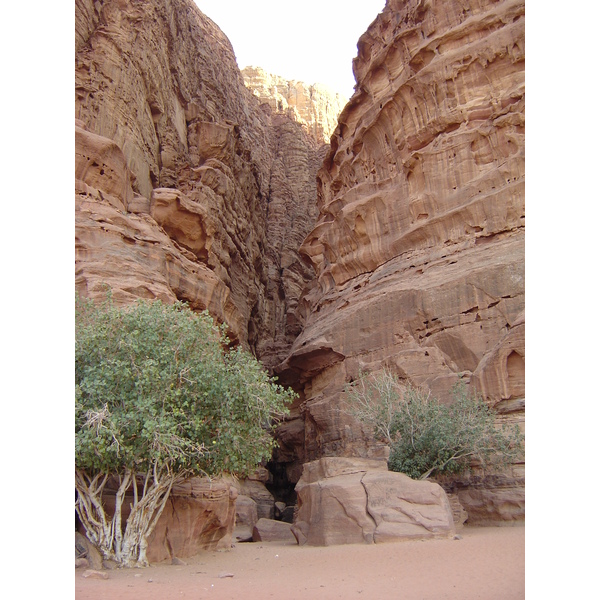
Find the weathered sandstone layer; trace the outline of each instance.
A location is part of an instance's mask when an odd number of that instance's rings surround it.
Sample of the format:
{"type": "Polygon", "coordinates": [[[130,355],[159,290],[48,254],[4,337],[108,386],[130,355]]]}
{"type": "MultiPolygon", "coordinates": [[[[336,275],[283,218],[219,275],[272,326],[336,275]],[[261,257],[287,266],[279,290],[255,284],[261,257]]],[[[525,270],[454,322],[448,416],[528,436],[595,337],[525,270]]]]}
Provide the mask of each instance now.
{"type": "MultiPolygon", "coordinates": [[[[354,66],[358,89],[341,114],[330,151],[318,176],[320,217],[301,250],[314,267],[317,277],[301,301],[307,323],[278,372],[303,390],[292,419],[281,427],[279,460],[286,462],[290,481],[298,481],[301,463],[325,456],[385,457],[385,452],[341,408],[342,388],[362,371],[390,367],[403,381],[428,388],[443,401],[456,380],[463,379],[500,412],[502,421],[523,422],[524,407],[524,0],[388,0],[386,7],[360,39],[354,66]]],[[[502,495],[504,510],[490,511],[483,520],[523,519],[523,469],[519,465],[501,481],[480,477],[467,495],[468,479],[458,483],[465,503],[493,505],[492,497],[502,495]]],[[[468,522],[477,522],[476,509],[468,522]]]]}
{"type": "MultiPolygon", "coordinates": [[[[194,477],[183,483],[175,485],[155,528],[148,538],[147,559],[152,563],[167,560],[171,561],[197,555],[201,550],[227,550],[231,548],[236,514],[237,488],[226,481],[222,480],[194,477]]],[[[112,489],[109,482],[109,488],[102,498],[109,519],[114,515],[116,489],[112,489]]],[[[124,523],[130,514],[133,492],[126,494],[122,507],[122,518],[124,523]]]]}
{"type": "Polygon", "coordinates": [[[246,67],[241,71],[246,85],[261,102],[267,103],[274,111],[287,115],[294,120],[302,124],[305,129],[318,143],[329,144],[330,138],[336,127],[339,114],[347,102],[346,98],[335,92],[325,85],[318,83],[308,84],[301,81],[287,80],[282,77],[271,74],[259,67],[246,67]]]}
{"type": "Polygon", "coordinates": [[[99,298],[109,284],[116,302],[128,303],[138,297],[187,300],[194,309],[208,308],[213,315],[230,326],[230,337],[253,349],[270,366],[282,361],[301,327],[296,314],[297,298],[313,274],[312,268],[299,258],[298,248],[316,220],[316,174],[326,149],[288,116],[275,113],[246,88],[229,41],[217,26],[189,0],[154,0],[144,3],[121,0],[76,0],[76,287],[81,294],[99,298]]]}

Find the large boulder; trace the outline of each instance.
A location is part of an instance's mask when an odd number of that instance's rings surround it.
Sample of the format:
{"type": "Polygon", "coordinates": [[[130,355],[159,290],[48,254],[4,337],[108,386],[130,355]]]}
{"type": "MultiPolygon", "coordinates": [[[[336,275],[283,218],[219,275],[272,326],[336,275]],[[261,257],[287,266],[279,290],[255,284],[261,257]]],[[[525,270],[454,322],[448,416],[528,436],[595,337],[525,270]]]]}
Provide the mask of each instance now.
{"type": "Polygon", "coordinates": [[[235,540],[241,542],[252,541],[253,528],[258,520],[257,503],[250,497],[243,494],[239,494],[236,500],[236,518],[233,536],[235,540]]]}
{"type": "Polygon", "coordinates": [[[255,542],[271,542],[292,543],[296,543],[296,539],[291,529],[291,524],[285,522],[272,519],[262,518],[258,520],[253,529],[252,540],[255,542]]]}
{"type": "Polygon", "coordinates": [[[231,548],[233,530],[235,522],[235,506],[237,495],[237,490],[224,481],[209,480],[204,478],[192,478],[183,484],[175,486],[153,533],[150,537],[147,555],[150,562],[156,562],[194,556],[203,550],[227,550],[231,548]]]}
{"type": "MultiPolygon", "coordinates": [[[[195,477],[173,487],[169,498],[153,532],[148,539],[147,559],[152,563],[194,556],[204,550],[214,551],[230,549],[235,522],[235,507],[238,490],[226,481],[195,477]]],[[[103,497],[103,501],[107,514],[111,518],[114,513],[115,489],[108,489],[103,497]]],[[[123,523],[128,518],[133,497],[130,493],[125,496],[122,508],[123,523]]]]}
{"type": "Polygon", "coordinates": [[[401,473],[389,472],[385,462],[376,460],[334,457],[327,457],[304,465],[303,475],[296,486],[298,497],[298,514],[292,530],[300,545],[306,544],[321,546],[355,543],[378,543],[418,538],[449,537],[455,533],[452,511],[446,494],[439,484],[429,481],[416,481],[401,473]]]}

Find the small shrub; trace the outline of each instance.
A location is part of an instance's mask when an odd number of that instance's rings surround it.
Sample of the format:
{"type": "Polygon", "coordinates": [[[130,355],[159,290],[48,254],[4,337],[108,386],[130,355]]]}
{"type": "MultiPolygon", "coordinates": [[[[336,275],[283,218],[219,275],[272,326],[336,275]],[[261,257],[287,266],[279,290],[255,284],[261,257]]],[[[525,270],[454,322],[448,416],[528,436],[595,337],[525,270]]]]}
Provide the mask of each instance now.
{"type": "Polygon", "coordinates": [[[414,478],[424,479],[433,474],[454,474],[466,471],[475,459],[484,468],[501,468],[517,460],[523,454],[523,436],[516,425],[512,427],[495,425],[496,413],[477,396],[469,393],[464,383],[460,382],[452,389],[453,401],[450,405],[442,404],[422,391],[409,386],[402,394],[399,380],[386,369],[372,376],[363,375],[355,382],[346,387],[348,412],[373,431],[376,438],[390,445],[389,470],[402,472],[414,478]]]}

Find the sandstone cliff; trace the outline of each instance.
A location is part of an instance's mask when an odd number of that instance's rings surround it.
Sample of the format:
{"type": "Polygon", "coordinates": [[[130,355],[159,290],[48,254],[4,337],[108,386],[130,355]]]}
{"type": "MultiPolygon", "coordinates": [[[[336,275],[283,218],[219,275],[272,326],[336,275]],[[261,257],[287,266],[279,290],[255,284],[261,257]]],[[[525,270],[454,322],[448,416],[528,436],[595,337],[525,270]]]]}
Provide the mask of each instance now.
{"type": "Polygon", "coordinates": [[[300,291],[312,277],[312,268],[299,259],[298,248],[316,220],[316,174],[326,149],[305,132],[299,122],[273,112],[246,89],[229,40],[190,0],[155,0],[143,3],[120,0],[76,0],[76,7],[76,220],[76,283],[79,293],[95,297],[103,294],[104,284],[111,285],[117,302],[129,302],[138,297],[186,300],[196,309],[205,309],[230,326],[231,337],[254,349],[267,364],[280,363],[300,329],[295,310],[300,291]]]}
{"type": "MultiPolygon", "coordinates": [[[[362,370],[375,370],[385,364],[406,381],[426,387],[443,400],[458,377],[471,384],[508,420],[522,422],[524,411],[524,1],[520,0],[470,0],[458,2],[435,0],[388,0],[386,7],[360,39],[354,67],[358,88],[340,116],[323,168],[318,172],[320,218],[301,249],[316,271],[316,279],[301,301],[307,323],[279,372],[302,388],[303,398],[292,420],[280,428],[280,460],[286,462],[291,481],[298,480],[300,463],[327,455],[383,456],[383,449],[373,445],[358,425],[340,411],[341,389],[362,370]]],[[[487,496],[488,519],[523,519],[522,469],[518,466],[513,474],[500,480],[476,480],[487,496]],[[491,497],[509,496],[495,514],[491,497]]]]}
{"type": "MultiPolygon", "coordinates": [[[[522,422],[524,411],[524,9],[523,0],[391,0],[360,40],[354,66],[358,89],[341,114],[327,155],[329,116],[306,101],[312,90],[278,82],[246,87],[228,40],[216,25],[187,0],[76,0],[76,287],[83,294],[98,298],[109,284],[117,301],[127,303],[138,297],[185,300],[230,325],[231,337],[247,346],[302,394],[289,419],[280,429],[277,474],[297,483],[304,463],[325,456],[384,457],[386,452],[339,409],[342,389],[361,369],[374,370],[385,364],[407,381],[426,386],[442,399],[458,376],[480,391],[506,420],[522,422]]],[[[447,482],[478,522],[523,519],[522,470],[511,474],[447,482]]]]}
{"type": "Polygon", "coordinates": [[[279,76],[268,73],[259,67],[246,67],[241,71],[246,85],[261,102],[265,102],[276,112],[286,114],[295,121],[301,123],[307,132],[320,144],[329,144],[330,138],[337,125],[338,116],[347,102],[346,98],[335,92],[322,83],[307,84],[301,81],[287,80],[279,76]]]}

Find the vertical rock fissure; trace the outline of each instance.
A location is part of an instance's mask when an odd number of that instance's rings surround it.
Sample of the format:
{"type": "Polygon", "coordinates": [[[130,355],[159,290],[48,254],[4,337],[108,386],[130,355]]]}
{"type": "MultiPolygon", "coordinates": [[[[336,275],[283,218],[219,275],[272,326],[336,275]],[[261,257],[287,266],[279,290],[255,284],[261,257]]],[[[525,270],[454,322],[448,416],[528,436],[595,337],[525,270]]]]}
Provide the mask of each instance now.
{"type": "Polygon", "coordinates": [[[371,520],[373,524],[373,528],[372,541],[375,541],[375,532],[377,528],[378,524],[374,516],[370,510],[369,497],[369,491],[367,486],[364,482],[364,477],[368,474],[365,472],[362,476],[360,481],[365,493],[365,513],[371,520]]]}

